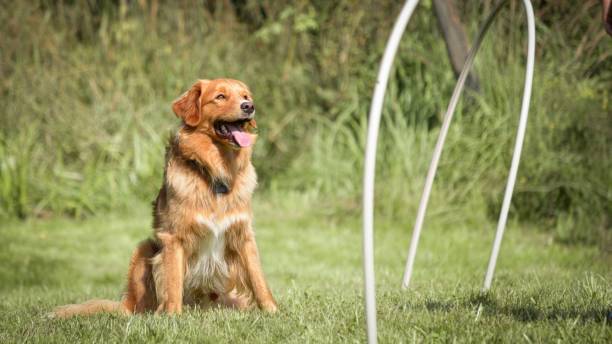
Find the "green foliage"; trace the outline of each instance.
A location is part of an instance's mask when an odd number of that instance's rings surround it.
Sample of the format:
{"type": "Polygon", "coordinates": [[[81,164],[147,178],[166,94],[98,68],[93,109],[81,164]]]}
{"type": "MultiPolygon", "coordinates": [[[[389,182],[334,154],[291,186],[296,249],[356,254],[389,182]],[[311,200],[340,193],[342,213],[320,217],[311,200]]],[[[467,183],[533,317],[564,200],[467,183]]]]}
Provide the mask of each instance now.
{"type": "MultiPolygon", "coordinates": [[[[178,124],[168,105],[198,78],[232,77],[244,80],[255,91],[261,132],[255,156],[263,191],[300,190],[320,200],[332,212],[356,217],[359,210],[363,150],[370,97],[381,53],[400,4],[395,2],[309,1],[267,3],[247,0],[203,5],[200,1],[164,2],[21,2],[0,5],[0,105],[0,218],[69,214],[78,217],[98,212],[123,209],[154,196],[161,179],[164,140],[178,124]]],[[[526,143],[511,215],[555,232],[558,239],[567,242],[609,242],[612,206],[610,91],[612,84],[611,42],[593,18],[599,15],[597,1],[588,1],[575,13],[569,4],[535,3],[539,14],[536,72],[526,143]]],[[[433,192],[429,215],[449,224],[466,223],[493,226],[499,208],[514,139],[524,74],[524,19],[516,2],[510,2],[483,46],[476,63],[482,90],[465,98],[451,128],[433,192]]],[[[441,117],[455,82],[428,2],[422,2],[402,42],[388,90],[380,139],[377,178],[377,210],[381,216],[412,222],[441,117]]],[[[484,1],[484,7],[466,4],[462,9],[468,32],[473,34],[491,1],[484,1]]]]}

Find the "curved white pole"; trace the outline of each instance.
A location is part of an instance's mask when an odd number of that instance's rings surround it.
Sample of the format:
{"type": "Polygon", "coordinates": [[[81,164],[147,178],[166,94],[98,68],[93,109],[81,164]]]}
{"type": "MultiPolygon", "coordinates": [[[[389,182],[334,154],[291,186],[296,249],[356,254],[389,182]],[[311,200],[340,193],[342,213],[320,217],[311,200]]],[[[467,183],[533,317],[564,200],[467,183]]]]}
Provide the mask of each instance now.
{"type": "Polygon", "coordinates": [[[443,121],[427,175],[415,222],[412,239],[410,245],[402,283],[402,288],[408,288],[411,279],[416,252],[418,245],[430,194],[437,169],[438,164],[453,115],[460,96],[462,94],[466,79],[473,64],[475,57],[489,27],[495,17],[505,2],[505,0],[498,2],[494,9],[488,16],[479,31],[473,46],[470,50],[458,79],[446,112],[443,121]]]}
{"type": "MultiPolygon", "coordinates": [[[[436,171],[450,123],[460,96],[463,90],[466,78],[473,64],[475,56],[493,20],[507,0],[501,0],[486,19],[478,34],[473,46],[466,60],[447,109],[428,172],[416,219],[402,283],[402,288],[408,288],[411,278],[417,248],[428,202],[436,171]]],[[[526,70],[526,75],[517,139],[505,194],[492,253],[489,264],[484,290],[489,289],[505,226],[517,172],[526,126],[533,75],[535,48],[535,31],[532,6],[529,0],[523,0],[524,7],[527,15],[528,31],[528,56],[526,70]]]]}
{"type": "Polygon", "coordinates": [[[419,0],[407,0],[398,18],[395,23],[391,34],[387,43],[377,78],[370,109],[364,168],[363,193],[363,253],[365,302],[368,343],[377,343],[375,287],[373,246],[373,210],[375,169],[377,140],[384,97],[391,68],[401,38],[411,16],[419,0]]]}
{"type": "Polygon", "coordinates": [[[523,95],[521,111],[512,161],[501,210],[493,246],[483,286],[483,291],[487,291],[490,289],[498,255],[505,228],[519,165],[526,128],[532,87],[535,53],[535,23],[533,9],[530,0],[522,0],[527,18],[528,36],[528,46],[526,70],[523,95]]]}

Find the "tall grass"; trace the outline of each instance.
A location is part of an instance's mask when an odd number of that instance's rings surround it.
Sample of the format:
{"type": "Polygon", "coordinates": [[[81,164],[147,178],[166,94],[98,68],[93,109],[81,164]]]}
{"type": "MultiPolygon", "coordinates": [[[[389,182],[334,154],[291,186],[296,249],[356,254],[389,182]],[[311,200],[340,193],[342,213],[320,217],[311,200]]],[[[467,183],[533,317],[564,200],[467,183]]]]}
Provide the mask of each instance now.
{"type": "MultiPolygon", "coordinates": [[[[102,211],[127,209],[134,202],[152,199],[161,179],[164,140],[178,123],[168,105],[197,78],[227,76],[246,80],[256,95],[261,136],[254,158],[264,192],[294,190],[307,193],[332,212],[356,216],[359,209],[361,168],[369,102],[378,61],[399,5],[387,0],[373,3],[300,1],[267,3],[255,1],[203,4],[191,0],[176,3],[130,2],[52,3],[41,1],[1,5],[0,18],[0,106],[0,217],[22,217],[61,214],[80,216],[102,211]]],[[[590,18],[598,14],[597,1],[587,1],[574,16],[565,14],[571,2],[554,5],[538,4],[538,54],[528,133],[511,215],[555,232],[558,239],[569,242],[593,242],[610,237],[609,215],[612,211],[610,90],[612,85],[611,42],[590,18]]],[[[451,128],[432,195],[430,215],[451,225],[461,220],[479,227],[496,219],[510,159],[524,75],[524,19],[513,1],[482,47],[476,66],[482,89],[465,97],[451,128]]],[[[377,177],[377,211],[383,216],[411,223],[442,115],[455,82],[428,1],[421,4],[401,44],[387,96],[381,131],[377,177]]],[[[472,34],[490,1],[483,6],[466,5],[461,9],[472,34]]]]}

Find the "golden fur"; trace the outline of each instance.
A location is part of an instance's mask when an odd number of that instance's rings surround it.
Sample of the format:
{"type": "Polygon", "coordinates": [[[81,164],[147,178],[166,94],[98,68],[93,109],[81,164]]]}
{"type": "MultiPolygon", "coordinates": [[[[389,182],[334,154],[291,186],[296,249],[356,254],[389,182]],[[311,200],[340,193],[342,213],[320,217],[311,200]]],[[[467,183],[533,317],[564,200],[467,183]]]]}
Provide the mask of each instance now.
{"type": "Polygon", "coordinates": [[[173,103],[173,112],[184,121],[182,126],[171,140],[167,149],[163,184],[153,206],[153,237],[140,243],[132,255],[129,266],[126,292],[121,301],[94,300],[81,304],[63,306],[56,309],[53,314],[60,317],[91,314],[99,312],[118,312],[129,314],[148,312],[180,313],[184,304],[202,306],[217,303],[241,309],[248,308],[254,301],[263,311],[274,312],[277,306],[267,285],[260,264],[252,226],[251,196],[256,185],[256,175],[250,159],[256,135],[246,129],[256,127],[250,90],[242,82],[228,79],[199,80],[189,90],[173,103]],[[227,133],[227,128],[238,130],[242,141],[227,133]],[[229,123],[224,134],[219,131],[219,123],[229,123]],[[222,193],[215,192],[216,187],[222,187],[222,193]],[[252,107],[247,114],[243,107],[252,107]]]}

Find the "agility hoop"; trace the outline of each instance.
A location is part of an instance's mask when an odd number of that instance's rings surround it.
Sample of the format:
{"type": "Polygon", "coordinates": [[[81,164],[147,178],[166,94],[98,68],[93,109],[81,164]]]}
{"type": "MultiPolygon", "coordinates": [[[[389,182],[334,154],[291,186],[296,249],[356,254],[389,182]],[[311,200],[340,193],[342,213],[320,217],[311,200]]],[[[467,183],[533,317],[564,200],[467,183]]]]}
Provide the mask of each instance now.
{"type": "MultiPolygon", "coordinates": [[[[386,46],[376,81],[369,115],[364,168],[363,191],[363,259],[367,338],[369,343],[377,343],[377,335],[373,239],[374,185],[377,141],[384,98],[393,61],[405,29],[416,7],[418,0],[407,0],[396,21],[386,46]]],[[[508,0],[500,0],[488,16],[479,31],[462,69],[448,106],[430,164],[418,210],[402,282],[403,288],[408,288],[410,282],[420,235],[433,182],[450,123],[467,77],[479,48],[494,19],[508,0]]],[[[529,0],[522,0],[527,19],[528,39],[526,70],[521,110],[513,155],[493,246],[484,281],[483,292],[490,289],[502,240],[517,174],[526,128],[532,87],[535,53],[535,23],[532,5],[529,0]]]]}

